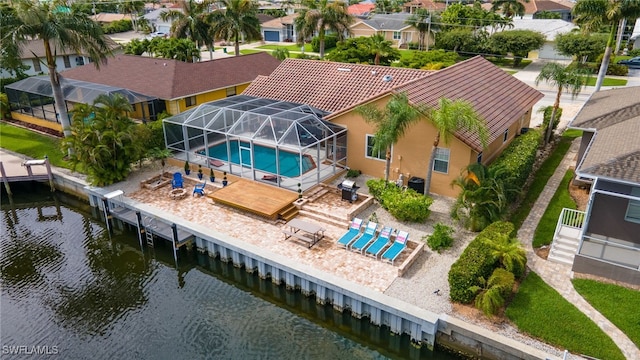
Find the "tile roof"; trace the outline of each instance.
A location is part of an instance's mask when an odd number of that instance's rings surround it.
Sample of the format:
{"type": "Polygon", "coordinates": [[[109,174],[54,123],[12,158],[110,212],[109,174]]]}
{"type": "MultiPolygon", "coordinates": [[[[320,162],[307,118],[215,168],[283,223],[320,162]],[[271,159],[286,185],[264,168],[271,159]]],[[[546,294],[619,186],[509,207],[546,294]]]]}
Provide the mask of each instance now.
{"type": "Polygon", "coordinates": [[[348,6],[348,13],[354,16],[365,15],[367,15],[371,13],[375,8],[375,4],[371,3],[357,3],[359,4],[355,4],[348,6]]]}
{"type": "Polygon", "coordinates": [[[578,171],[583,175],[621,180],[640,184],[640,86],[600,91],[593,94],[573,120],[569,127],[593,131],[595,134],[578,167],[578,171]]]}
{"type": "MultiPolygon", "coordinates": [[[[394,92],[406,92],[411,102],[431,106],[437,106],[439,99],[443,97],[453,100],[462,99],[471,103],[476,111],[487,123],[489,130],[489,144],[503,134],[504,130],[516,121],[528,111],[543,97],[542,93],[505,72],[480,56],[472,58],[438,71],[425,78],[419,79],[394,88],[394,92]]],[[[476,151],[482,151],[482,145],[476,133],[465,131],[459,131],[455,135],[476,151]]]]}
{"type": "Polygon", "coordinates": [[[361,22],[366,24],[376,30],[382,31],[383,30],[395,30],[397,31],[411,26],[406,23],[407,19],[412,15],[408,13],[395,13],[393,14],[375,14],[368,19],[362,20],[350,26],[352,27],[361,22]]]}
{"type": "Polygon", "coordinates": [[[129,14],[104,13],[103,13],[97,13],[99,14],[91,15],[90,18],[91,19],[97,22],[109,23],[111,22],[125,20],[131,20],[132,16],[129,14]]]}
{"type": "Polygon", "coordinates": [[[445,2],[440,2],[442,1],[437,2],[433,0],[415,0],[410,2],[404,3],[403,7],[416,7],[423,8],[429,10],[445,10],[447,5],[445,2]]]}
{"type": "Polygon", "coordinates": [[[236,57],[229,57],[208,61],[189,63],[175,60],[129,55],[120,55],[108,59],[107,64],[102,64],[99,70],[92,66],[83,66],[61,72],[62,77],[124,88],[143,94],[169,100],[197,94],[212,90],[252,82],[258,75],[269,75],[281,62],[265,52],[258,53],[236,57]]]}
{"type": "Polygon", "coordinates": [[[269,76],[259,76],[242,94],[307,104],[329,112],[338,112],[390,90],[394,87],[415,79],[425,77],[433,72],[421,70],[380,66],[342,63],[312,60],[293,59],[289,58],[283,61],[277,69],[269,76]],[[388,76],[389,81],[383,81],[384,76],[388,76]]]}
{"type": "Polygon", "coordinates": [[[290,14],[283,17],[275,18],[271,20],[265,22],[260,25],[264,28],[283,28],[283,25],[290,25],[294,24],[295,19],[300,15],[297,13],[293,13],[295,14],[290,14]]]}
{"type": "MultiPolygon", "coordinates": [[[[46,56],[44,48],[44,42],[38,39],[36,40],[30,40],[22,45],[21,45],[20,49],[21,59],[28,59],[35,58],[34,53],[36,57],[44,58],[46,56]]],[[[52,46],[52,51],[56,53],[57,56],[68,55],[86,55],[83,51],[77,52],[71,49],[59,49],[53,41],[52,46]]],[[[113,51],[121,47],[119,44],[107,36],[105,40],[111,50],[113,51]]]]}

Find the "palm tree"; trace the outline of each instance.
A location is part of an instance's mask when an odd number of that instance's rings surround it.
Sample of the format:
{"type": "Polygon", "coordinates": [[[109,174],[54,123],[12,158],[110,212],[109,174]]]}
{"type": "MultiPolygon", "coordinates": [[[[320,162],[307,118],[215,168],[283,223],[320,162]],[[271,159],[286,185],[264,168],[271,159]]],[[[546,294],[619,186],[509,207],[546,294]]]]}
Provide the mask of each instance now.
{"type": "Polygon", "coordinates": [[[451,134],[459,130],[467,130],[477,133],[482,145],[486,146],[488,139],[488,130],[485,122],[475,111],[470,103],[460,99],[452,101],[446,98],[440,98],[438,108],[426,108],[426,117],[435,127],[437,132],[430,155],[425,183],[425,195],[429,194],[433,168],[437,149],[441,139],[447,144],[451,134]]]}
{"type": "Polygon", "coordinates": [[[295,27],[298,34],[297,41],[299,45],[303,45],[306,39],[313,36],[316,32],[318,33],[320,58],[324,58],[325,46],[325,35],[327,30],[333,31],[337,34],[338,40],[342,40],[346,34],[350,33],[349,25],[353,22],[353,18],[348,12],[346,4],[339,0],[335,1],[323,0],[316,1],[312,0],[302,0],[302,5],[306,7],[300,11],[299,15],[295,20],[295,27]]]}
{"type": "Polygon", "coordinates": [[[517,277],[521,277],[524,273],[527,262],[526,252],[518,240],[514,238],[510,238],[508,234],[496,234],[494,238],[489,241],[485,241],[485,245],[490,248],[491,255],[496,258],[503,268],[512,273],[517,277]]]}
{"type": "Polygon", "coordinates": [[[383,110],[381,110],[370,104],[356,108],[356,112],[360,114],[367,122],[376,125],[377,129],[373,141],[373,153],[377,154],[382,151],[386,151],[386,159],[385,180],[387,183],[389,179],[391,156],[391,146],[403,137],[409,125],[420,119],[420,112],[410,104],[406,94],[400,93],[394,94],[383,110]]]}
{"type": "Polygon", "coordinates": [[[493,0],[491,10],[495,12],[496,11],[501,10],[504,15],[509,18],[513,18],[515,16],[523,16],[525,12],[525,7],[523,3],[529,3],[529,0],[493,0]]]}
{"type": "Polygon", "coordinates": [[[45,62],[48,69],[54,100],[54,105],[64,132],[65,137],[72,136],[70,121],[56,66],[55,53],[71,50],[89,55],[93,60],[93,64],[98,68],[111,52],[104,34],[100,25],[88,18],[86,14],[68,11],[56,2],[45,2],[25,0],[17,0],[11,4],[12,10],[2,11],[2,18],[0,24],[1,43],[6,52],[16,54],[20,53],[22,45],[33,39],[38,39],[43,42],[45,53],[45,62]]]}
{"type": "Polygon", "coordinates": [[[391,47],[392,43],[391,41],[387,41],[382,34],[373,34],[369,39],[369,46],[371,53],[375,56],[374,61],[374,65],[380,65],[380,58],[383,56],[387,56],[395,50],[391,47]]]}
{"type": "Polygon", "coordinates": [[[209,11],[214,1],[208,0],[199,1],[193,0],[186,0],[181,3],[182,11],[174,10],[170,10],[165,12],[161,12],[160,16],[163,21],[172,21],[171,32],[172,37],[179,38],[187,38],[193,41],[198,49],[204,46],[208,46],[210,50],[213,48],[213,38],[210,34],[211,23],[209,19],[209,11]]]}
{"type": "Polygon", "coordinates": [[[482,310],[485,315],[490,316],[495,315],[498,311],[505,303],[506,298],[512,290],[515,280],[513,274],[501,268],[496,268],[492,274],[486,282],[484,278],[480,278],[482,287],[476,285],[471,287],[470,289],[473,293],[477,293],[475,300],[475,307],[482,310]]]}
{"type": "Polygon", "coordinates": [[[213,12],[209,18],[212,25],[211,30],[214,38],[233,39],[235,44],[235,56],[240,56],[239,44],[242,36],[248,41],[257,40],[261,39],[260,23],[257,17],[257,2],[250,0],[222,0],[221,3],[225,8],[213,12]]]}
{"type": "Polygon", "coordinates": [[[581,91],[586,84],[590,74],[584,69],[579,68],[569,65],[562,65],[554,62],[546,64],[535,79],[536,86],[543,80],[557,88],[556,96],[550,120],[546,130],[545,139],[545,145],[549,143],[553,130],[553,126],[560,103],[560,99],[563,89],[569,91],[574,99],[581,91]]]}
{"type": "Polygon", "coordinates": [[[589,32],[599,28],[604,25],[610,27],[609,35],[596,83],[595,92],[599,91],[607,71],[613,50],[613,45],[616,37],[617,25],[626,18],[635,18],[640,17],[640,3],[636,0],[579,0],[575,5],[572,11],[575,16],[576,23],[580,24],[583,31],[589,32]]]}
{"type": "Polygon", "coordinates": [[[438,30],[440,21],[439,22],[437,14],[431,14],[427,9],[419,8],[407,19],[406,23],[419,31],[418,50],[424,50],[428,51],[430,42],[431,33],[438,30]]]}
{"type": "Polygon", "coordinates": [[[288,49],[284,48],[277,48],[270,54],[279,60],[284,60],[290,56],[288,49]]]}

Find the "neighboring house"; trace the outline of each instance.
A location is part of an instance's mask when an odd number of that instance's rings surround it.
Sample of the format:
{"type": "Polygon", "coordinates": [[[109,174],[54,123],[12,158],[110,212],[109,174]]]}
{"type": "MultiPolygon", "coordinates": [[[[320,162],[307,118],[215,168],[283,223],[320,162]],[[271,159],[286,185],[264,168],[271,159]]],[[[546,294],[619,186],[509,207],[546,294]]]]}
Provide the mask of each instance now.
{"type": "Polygon", "coordinates": [[[109,24],[116,21],[127,20],[132,20],[132,15],[130,14],[103,13],[102,13],[98,13],[100,14],[91,15],[90,18],[91,19],[101,24],[109,24]]]}
{"type": "MultiPolygon", "coordinates": [[[[346,166],[372,176],[384,177],[385,153],[373,154],[371,148],[375,128],[353,110],[359,105],[372,104],[383,108],[394,93],[406,93],[411,103],[435,106],[440,97],[468,100],[487,124],[490,131],[489,144],[483,149],[476,134],[465,132],[457,132],[448,144],[441,143],[436,158],[431,186],[432,193],[450,196],[457,196],[457,191],[450,183],[471,163],[480,162],[486,165],[498,156],[522,129],[529,126],[532,106],[544,96],[540,92],[511,76],[481,57],[476,57],[436,72],[411,69],[295,59],[287,59],[269,76],[259,76],[242,94],[304,104],[329,112],[323,119],[347,128],[347,154],[340,154],[338,158],[346,157],[346,166]]],[[[403,175],[405,181],[418,178],[414,183],[424,182],[433,141],[436,136],[436,129],[425,119],[409,127],[404,138],[393,146],[390,179],[394,180],[403,175]]]]}
{"type": "MultiPolygon", "coordinates": [[[[353,37],[369,37],[375,34],[379,34],[383,35],[385,39],[392,42],[393,46],[400,48],[406,48],[409,42],[419,42],[419,31],[414,27],[406,23],[411,14],[407,13],[395,13],[393,14],[375,14],[368,19],[362,19],[349,26],[353,37]]],[[[430,39],[430,43],[434,42],[430,39]]]]}
{"type": "Polygon", "coordinates": [[[295,29],[294,21],[298,17],[298,13],[294,13],[283,17],[273,19],[262,24],[262,33],[264,41],[279,42],[283,41],[292,42],[296,42],[297,36],[295,29]]]}
{"type": "Polygon", "coordinates": [[[161,17],[162,13],[168,12],[172,10],[183,12],[181,8],[167,9],[169,8],[160,8],[149,12],[143,16],[148,22],[151,26],[154,32],[159,32],[167,34],[171,33],[172,20],[163,21],[161,17]]]}
{"type": "MultiPolygon", "coordinates": [[[[499,31],[522,30],[529,30],[541,33],[545,36],[546,40],[542,48],[532,51],[528,54],[528,58],[533,59],[558,60],[571,60],[573,57],[559,54],[555,47],[555,39],[558,34],[566,34],[577,28],[577,26],[570,22],[557,19],[527,19],[513,18],[513,25],[515,26],[497,30],[499,31]]],[[[490,33],[494,28],[487,28],[490,33]]]]}
{"type": "Polygon", "coordinates": [[[375,11],[375,3],[371,2],[361,2],[359,3],[348,6],[348,13],[353,16],[359,18],[366,18],[375,11]]]}
{"type": "MultiPolygon", "coordinates": [[[[22,64],[29,67],[24,73],[29,76],[40,75],[49,73],[46,63],[44,44],[42,40],[31,40],[21,46],[21,60],[22,64]]],[[[92,59],[87,55],[83,53],[78,53],[73,50],[68,49],[64,50],[58,48],[52,43],[52,51],[54,52],[56,60],[56,67],[58,72],[77,67],[92,62],[92,59]]],[[[108,45],[115,54],[122,53],[121,46],[109,38],[107,38],[108,45]]],[[[11,74],[3,68],[0,71],[0,77],[4,78],[15,77],[11,74]]]]}
{"type": "MultiPolygon", "coordinates": [[[[134,108],[131,118],[143,120],[155,120],[163,110],[174,115],[202,103],[239,94],[259,75],[269,75],[281,62],[264,51],[254,54],[223,58],[211,61],[188,63],[175,60],[129,55],[119,55],[113,58],[109,58],[107,63],[101,65],[99,70],[92,66],[80,67],[61,73],[67,106],[70,110],[75,103],[91,103],[99,94],[122,93],[127,97],[134,108]]],[[[53,112],[51,86],[47,85],[48,77],[25,79],[7,86],[7,94],[13,110],[12,118],[56,129],[61,128],[53,112]],[[34,103],[29,103],[29,99],[39,99],[34,103]]]]}
{"type": "Polygon", "coordinates": [[[549,258],[562,260],[564,248],[576,249],[574,259],[565,257],[565,262],[572,263],[574,272],[599,276],[640,286],[640,99],[640,87],[626,87],[594,93],[569,125],[570,128],[584,130],[577,159],[576,174],[578,184],[590,184],[590,197],[585,213],[567,209],[561,215],[549,258]],[[575,247],[571,248],[570,241],[574,241],[575,247]]]}
{"type": "Polygon", "coordinates": [[[447,3],[442,1],[428,0],[413,0],[415,1],[408,2],[403,5],[404,11],[408,13],[414,13],[416,9],[427,9],[425,10],[440,12],[445,10],[447,6],[447,3]]]}
{"type": "Polygon", "coordinates": [[[525,15],[521,18],[526,19],[534,19],[539,13],[543,12],[547,12],[556,13],[560,15],[560,19],[566,21],[572,21],[572,16],[571,12],[573,5],[573,3],[567,0],[566,1],[558,0],[560,1],[546,0],[531,0],[528,2],[522,2],[525,7],[525,15]]]}

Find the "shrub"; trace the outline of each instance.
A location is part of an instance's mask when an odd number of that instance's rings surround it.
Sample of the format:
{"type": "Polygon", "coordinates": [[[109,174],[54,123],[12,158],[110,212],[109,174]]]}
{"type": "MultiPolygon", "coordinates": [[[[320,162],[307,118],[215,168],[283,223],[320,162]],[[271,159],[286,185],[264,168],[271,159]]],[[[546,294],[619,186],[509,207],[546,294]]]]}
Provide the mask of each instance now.
{"type": "Polygon", "coordinates": [[[485,315],[490,316],[495,315],[504,304],[506,299],[511,296],[515,279],[513,274],[501,268],[497,268],[493,272],[491,276],[486,282],[482,279],[484,287],[474,286],[469,290],[475,293],[478,293],[475,299],[475,307],[482,310],[485,315]]]}
{"type": "MultiPolygon", "coordinates": [[[[535,160],[538,147],[542,138],[542,133],[538,130],[532,129],[526,133],[516,138],[507,148],[489,167],[491,168],[499,166],[504,166],[506,170],[505,178],[512,178],[513,185],[517,188],[522,189],[532,171],[535,160]]],[[[508,193],[507,198],[511,201],[516,200],[517,194],[513,193],[508,193]]]]}
{"type": "Polygon", "coordinates": [[[439,223],[434,226],[434,233],[428,236],[427,237],[427,244],[433,251],[437,251],[439,253],[444,249],[449,248],[452,244],[454,240],[452,236],[454,232],[453,228],[443,224],[439,223]]]}
{"type": "MultiPolygon", "coordinates": [[[[338,40],[337,36],[335,35],[325,35],[324,43],[325,47],[325,52],[329,49],[335,48],[337,44],[338,40]]],[[[316,36],[317,37],[313,37],[311,43],[313,52],[319,52],[320,50],[320,42],[318,37],[316,36]]]]}
{"type": "MultiPolygon", "coordinates": [[[[543,122],[542,126],[543,132],[545,132],[547,128],[550,121],[553,110],[553,106],[548,106],[541,108],[539,111],[543,112],[543,122]]],[[[562,108],[559,107],[555,115],[555,120],[553,123],[553,128],[551,129],[555,130],[559,124],[561,116],[562,116],[562,108]]]]}
{"type": "Polygon", "coordinates": [[[366,182],[369,189],[369,193],[376,198],[389,213],[397,219],[402,221],[421,222],[425,221],[429,217],[430,213],[429,208],[433,201],[430,197],[425,196],[416,192],[412,189],[403,190],[395,185],[390,185],[382,179],[375,180],[373,179],[366,182]]]}
{"type": "Polygon", "coordinates": [[[484,241],[488,241],[503,234],[508,234],[511,238],[515,232],[513,224],[506,222],[495,222],[487,227],[473,240],[469,244],[457,260],[451,267],[448,275],[448,279],[450,287],[450,297],[452,301],[464,303],[469,303],[474,300],[475,296],[474,287],[483,287],[484,279],[489,278],[496,266],[497,261],[491,254],[491,249],[485,245],[484,241]]]}
{"type": "Polygon", "coordinates": [[[432,50],[427,52],[423,51],[413,51],[410,56],[401,58],[399,65],[401,67],[406,67],[418,69],[427,69],[435,70],[455,64],[459,59],[459,55],[455,52],[451,52],[440,49],[438,50],[432,50]]]}
{"type": "Polygon", "coordinates": [[[633,57],[640,56],[640,48],[636,48],[638,49],[629,50],[628,52],[628,56],[633,57]]]}
{"type": "Polygon", "coordinates": [[[361,173],[361,171],[360,170],[350,169],[347,172],[346,177],[349,178],[354,178],[358,177],[361,173]]]}
{"type": "Polygon", "coordinates": [[[10,110],[8,98],[6,94],[4,93],[0,93],[0,116],[3,120],[4,119],[10,118],[10,110]]]}

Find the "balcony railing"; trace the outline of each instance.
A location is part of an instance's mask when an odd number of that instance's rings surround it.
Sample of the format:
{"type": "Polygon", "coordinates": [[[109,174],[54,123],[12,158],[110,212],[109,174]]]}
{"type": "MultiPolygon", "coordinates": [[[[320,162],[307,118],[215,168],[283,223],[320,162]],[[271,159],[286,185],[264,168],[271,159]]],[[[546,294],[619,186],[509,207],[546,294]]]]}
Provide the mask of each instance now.
{"type": "Polygon", "coordinates": [[[562,211],[558,220],[554,235],[554,240],[558,235],[563,227],[568,227],[573,229],[582,230],[586,213],[582,211],[566,208],[565,207],[562,211]]]}

